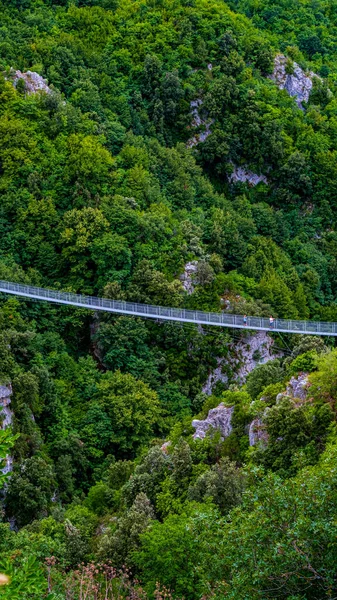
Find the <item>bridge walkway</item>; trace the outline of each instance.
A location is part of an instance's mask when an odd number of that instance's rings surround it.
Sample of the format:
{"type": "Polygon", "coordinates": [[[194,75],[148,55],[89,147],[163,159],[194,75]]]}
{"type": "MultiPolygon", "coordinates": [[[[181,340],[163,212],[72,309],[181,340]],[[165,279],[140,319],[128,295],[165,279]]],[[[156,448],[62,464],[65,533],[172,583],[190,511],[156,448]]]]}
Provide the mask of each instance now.
{"type": "Polygon", "coordinates": [[[275,318],[272,329],[268,318],[247,316],[247,325],[244,324],[243,316],[223,313],[196,311],[180,308],[175,308],[113,300],[36,287],[0,280],[0,292],[30,299],[52,302],[58,304],[75,306],[96,311],[97,310],[121,314],[167,321],[174,321],[231,328],[246,329],[261,331],[274,331],[284,333],[317,335],[324,336],[337,336],[337,322],[326,322],[279,319],[275,318]]]}

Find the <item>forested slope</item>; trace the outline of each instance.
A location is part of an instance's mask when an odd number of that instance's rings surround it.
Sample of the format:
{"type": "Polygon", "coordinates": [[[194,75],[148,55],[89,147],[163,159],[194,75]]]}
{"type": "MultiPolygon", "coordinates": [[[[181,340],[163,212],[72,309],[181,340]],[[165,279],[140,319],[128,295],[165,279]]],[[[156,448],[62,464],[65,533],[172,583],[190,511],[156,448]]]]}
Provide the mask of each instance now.
{"type": "MultiPolygon", "coordinates": [[[[0,3],[0,278],[70,291],[155,304],[289,318],[337,320],[337,197],[336,10],[333,2],[271,2],[183,0],[12,0],[0,3]]],[[[89,589],[87,598],[180,599],[326,599],[336,596],[336,439],[337,359],[332,342],[311,338],[268,339],[172,323],[158,323],[6,298],[0,298],[0,403],[3,408],[0,454],[10,475],[3,490],[0,529],[0,571],[12,577],[11,585],[0,586],[0,598],[65,600],[79,598],[81,585],[89,589]],[[98,587],[106,580],[110,588],[106,595],[98,587]]]]}

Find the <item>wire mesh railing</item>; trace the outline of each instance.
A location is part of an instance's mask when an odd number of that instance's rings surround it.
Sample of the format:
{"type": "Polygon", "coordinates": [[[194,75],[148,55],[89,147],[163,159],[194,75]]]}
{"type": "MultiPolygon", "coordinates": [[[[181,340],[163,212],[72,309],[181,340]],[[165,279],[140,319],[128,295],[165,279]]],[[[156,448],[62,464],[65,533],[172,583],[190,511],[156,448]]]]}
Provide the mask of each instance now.
{"type": "Polygon", "coordinates": [[[287,333],[307,334],[329,336],[337,336],[337,323],[331,322],[323,322],[279,319],[275,318],[272,325],[268,318],[261,317],[247,316],[245,322],[243,316],[224,313],[207,312],[145,304],[88,296],[31,286],[0,280],[0,292],[28,298],[75,306],[93,310],[99,310],[116,313],[163,320],[167,320],[208,325],[266,331],[269,330],[287,333]]]}

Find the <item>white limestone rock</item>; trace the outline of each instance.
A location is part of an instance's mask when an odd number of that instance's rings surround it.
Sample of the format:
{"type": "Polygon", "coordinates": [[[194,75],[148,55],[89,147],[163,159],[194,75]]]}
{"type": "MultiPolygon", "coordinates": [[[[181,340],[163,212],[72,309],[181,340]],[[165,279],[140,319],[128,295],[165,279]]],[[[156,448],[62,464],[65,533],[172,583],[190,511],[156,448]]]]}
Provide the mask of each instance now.
{"type": "Polygon", "coordinates": [[[292,377],[290,380],[286,390],[287,395],[291,396],[292,398],[297,399],[304,401],[307,399],[307,392],[309,384],[308,378],[308,374],[302,373],[297,377],[292,377]]]}
{"type": "Polygon", "coordinates": [[[258,442],[262,442],[264,444],[268,444],[268,435],[265,424],[264,424],[262,419],[257,418],[252,421],[249,427],[249,445],[252,446],[256,445],[258,442]]]}
{"type": "MultiPolygon", "coordinates": [[[[310,400],[308,397],[308,392],[309,382],[307,373],[302,373],[296,377],[292,377],[287,386],[285,391],[278,394],[276,398],[276,404],[279,404],[285,398],[287,398],[297,407],[301,406],[310,400]]],[[[270,409],[267,407],[261,417],[253,420],[249,427],[249,442],[250,446],[255,446],[259,441],[266,445],[268,442],[268,435],[264,421],[264,417],[270,409]]]]}
{"type": "Polygon", "coordinates": [[[172,443],[169,439],[168,441],[164,442],[161,447],[161,451],[165,454],[169,453],[168,452],[168,450],[172,443]]]}
{"type": "Polygon", "coordinates": [[[229,181],[232,183],[239,183],[237,182],[248,183],[252,187],[254,187],[260,183],[268,184],[268,180],[266,176],[262,174],[259,175],[251,171],[245,167],[238,167],[236,166],[233,171],[229,176],[229,181]]]}
{"type": "Polygon", "coordinates": [[[235,379],[241,384],[245,382],[248,375],[254,368],[260,364],[263,364],[280,356],[273,351],[274,339],[265,332],[258,332],[243,339],[235,345],[235,348],[237,356],[235,360],[239,367],[236,373],[235,379]]]}
{"type": "Polygon", "coordinates": [[[274,353],[273,348],[274,340],[265,332],[258,332],[243,338],[239,342],[231,343],[228,357],[217,357],[217,366],[209,375],[202,389],[202,391],[208,395],[212,394],[213,390],[218,382],[224,383],[228,383],[228,376],[223,371],[223,366],[227,364],[233,373],[233,380],[237,382],[241,385],[245,383],[247,376],[257,365],[262,364],[279,357],[281,353],[274,353]]]}
{"type": "Polygon", "coordinates": [[[198,261],[192,261],[185,264],[184,273],[180,277],[181,283],[182,281],[183,289],[187,292],[188,296],[192,294],[195,288],[197,275],[198,261]]]}
{"type": "Polygon", "coordinates": [[[16,87],[19,80],[24,80],[26,93],[29,95],[41,92],[48,94],[52,94],[52,91],[43,77],[37,73],[29,70],[23,74],[20,70],[11,70],[11,78],[15,87],[16,87]]]}
{"type": "Polygon", "coordinates": [[[197,145],[198,143],[203,142],[207,139],[212,132],[211,127],[213,120],[202,119],[199,110],[203,103],[203,100],[201,98],[191,101],[190,106],[193,119],[191,124],[192,128],[198,128],[202,126],[204,127],[204,130],[192,137],[187,143],[187,147],[191,148],[197,145]]]}
{"type": "Polygon", "coordinates": [[[284,397],[288,397],[297,405],[302,405],[308,401],[308,389],[310,385],[309,382],[307,373],[301,373],[297,377],[293,376],[290,380],[287,386],[286,391],[281,393],[277,395],[276,399],[276,403],[281,402],[284,397]]]}
{"type": "Polygon", "coordinates": [[[208,395],[211,395],[213,390],[218,382],[226,384],[228,383],[228,377],[223,371],[223,361],[221,358],[217,358],[217,362],[218,366],[210,373],[205,384],[204,384],[202,388],[202,392],[208,395]]]}
{"type": "Polygon", "coordinates": [[[193,436],[194,439],[204,439],[208,431],[212,429],[220,431],[222,439],[224,439],[228,437],[232,431],[231,421],[234,409],[234,406],[230,407],[226,407],[222,402],[215,408],[210,410],[205,420],[192,420],[192,427],[196,429],[196,430],[193,436]]]}
{"type": "MultiPolygon", "coordinates": [[[[11,426],[13,419],[13,413],[10,408],[11,399],[12,391],[11,385],[6,386],[0,385],[0,428],[5,429],[11,426]]],[[[13,459],[10,455],[6,455],[6,463],[2,470],[1,470],[4,475],[12,471],[13,465],[13,459]]]]}
{"type": "Polygon", "coordinates": [[[313,84],[312,79],[315,77],[321,79],[316,74],[310,71],[306,74],[297,63],[293,61],[293,73],[291,74],[286,73],[286,67],[288,60],[286,56],[282,54],[278,54],[275,58],[274,63],[274,69],[273,74],[269,77],[277,84],[280,89],[285,89],[291,97],[294,97],[299,107],[303,109],[302,102],[307,103],[309,99],[310,94],[313,84]]]}

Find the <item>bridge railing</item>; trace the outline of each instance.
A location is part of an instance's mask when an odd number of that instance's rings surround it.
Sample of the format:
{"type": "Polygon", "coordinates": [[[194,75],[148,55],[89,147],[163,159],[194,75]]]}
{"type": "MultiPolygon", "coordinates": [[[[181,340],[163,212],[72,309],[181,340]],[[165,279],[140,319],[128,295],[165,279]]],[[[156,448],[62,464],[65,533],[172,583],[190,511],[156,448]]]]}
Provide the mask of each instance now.
{"type": "Polygon", "coordinates": [[[279,319],[275,319],[271,327],[268,318],[248,316],[246,325],[242,315],[189,310],[181,308],[175,308],[129,302],[76,294],[69,292],[47,289],[0,280],[0,292],[12,294],[28,298],[44,300],[62,304],[68,304],[91,309],[165,320],[172,320],[210,325],[258,330],[273,330],[283,332],[337,336],[337,323],[279,319]]]}

